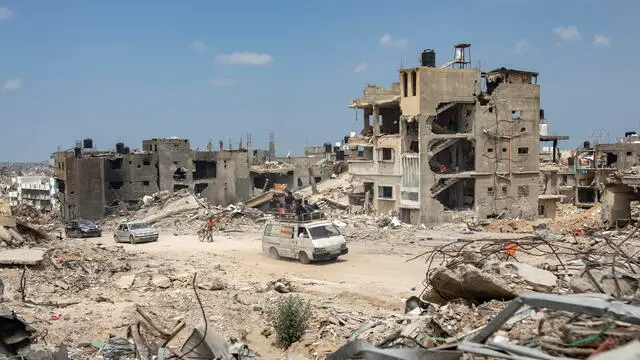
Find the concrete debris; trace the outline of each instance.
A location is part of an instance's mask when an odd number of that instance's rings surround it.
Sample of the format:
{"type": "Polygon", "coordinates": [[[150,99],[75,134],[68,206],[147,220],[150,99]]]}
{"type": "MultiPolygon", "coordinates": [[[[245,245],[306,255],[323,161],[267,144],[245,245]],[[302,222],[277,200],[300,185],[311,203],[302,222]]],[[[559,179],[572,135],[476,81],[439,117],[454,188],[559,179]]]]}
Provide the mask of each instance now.
{"type": "Polygon", "coordinates": [[[19,248],[17,249],[6,249],[0,251],[0,264],[7,265],[36,265],[42,262],[47,249],[43,248],[19,248]]]}
{"type": "Polygon", "coordinates": [[[280,293],[285,293],[294,292],[295,290],[295,285],[294,285],[289,281],[283,278],[273,281],[268,284],[269,288],[270,288],[280,293]]]}
{"type": "Polygon", "coordinates": [[[538,291],[547,292],[552,290],[556,287],[557,279],[554,274],[546,270],[540,269],[525,263],[509,262],[505,262],[500,265],[501,271],[500,269],[501,274],[509,274],[514,275],[524,280],[528,284],[532,286],[534,291],[538,291]]]}
{"type": "Polygon", "coordinates": [[[151,284],[156,287],[164,289],[171,287],[171,280],[167,276],[159,274],[153,276],[151,280],[151,284]]]}
{"type": "Polygon", "coordinates": [[[134,346],[126,339],[114,335],[110,335],[108,341],[102,349],[102,353],[103,353],[106,360],[118,360],[122,357],[127,357],[134,354],[135,352],[134,346]]]}
{"type": "Polygon", "coordinates": [[[454,270],[442,267],[435,270],[429,278],[429,284],[431,288],[423,295],[423,301],[445,304],[447,301],[455,299],[465,299],[472,302],[481,303],[494,299],[499,300],[509,300],[515,298],[517,294],[506,282],[494,275],[485,272],[469,264],[464,264],[454,270]]]}

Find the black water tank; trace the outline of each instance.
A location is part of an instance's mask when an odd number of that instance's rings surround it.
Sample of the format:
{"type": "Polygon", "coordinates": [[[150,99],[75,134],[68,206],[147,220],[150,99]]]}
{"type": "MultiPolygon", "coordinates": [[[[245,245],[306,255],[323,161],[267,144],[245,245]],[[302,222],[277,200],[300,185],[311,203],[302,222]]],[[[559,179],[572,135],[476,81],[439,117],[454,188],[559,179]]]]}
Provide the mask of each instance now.
{"type": "Polygon", "coordinates": [[[123,142],[119,142],[117,143],[116,144],[116,152],[119,153],[123,153],[123,148],[124,150],[125,144],[123,142]]]}
{"type": "Polygon", "coordinates": [[[424,49],[421,55],[421,66],[428,67],[435,67],[436,65],[436,55],[434,50],[430,49],[424,49]]]}
{"type": "Polygon", "coordinates": [[[545,116],[544,109],[540,109],[539,112],[539,118],[541,119],[545,119],[545,116]]]}
{"type": "Polygon", "coordinates": [[[332,151],[332,144],[330,143],[324,143],[325,154],[326,153],[331,153],[332,151]]]}
{"type": "Polygon", "coordinates": [[[92,149],[93,147],[93,140],[90,138],[85,138],[83,141],[83,148],[88,149],[92,149]]]}
{"type": "Polygon", "coordinates": [[[585,141],[583,144],[583,148],[585,149],[589,149],[591,146],[590,142],[589,141],[585,141]]]}
{"type": "Polygon", "coordinates": [[[125,154],[129,154],[130,152],[130,148],[127,146],[126,146],[122,148],[122,152],[120,153],[125,154]]]}
{"type": "Polygon", "coordinates": [[[337,151],[336,152],[336,160],[341,161],[345,160],[345,151],[343,150],[339,150],[337,151]]]}

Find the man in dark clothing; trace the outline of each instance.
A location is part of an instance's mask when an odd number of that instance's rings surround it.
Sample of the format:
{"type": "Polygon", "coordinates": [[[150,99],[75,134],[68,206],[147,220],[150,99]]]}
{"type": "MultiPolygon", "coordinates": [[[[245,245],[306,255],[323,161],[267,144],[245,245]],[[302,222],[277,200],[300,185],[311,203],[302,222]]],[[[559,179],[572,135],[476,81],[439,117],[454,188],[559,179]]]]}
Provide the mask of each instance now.
{"type": "Polygon", "coordinates": [[[289,189],[285,198],[285,203],[286,211],[291,212],[292,212],[296,209],[293,208],[293,203],[294,205],[295,198],[291,191],[289,189]]]}
{"type": "Polygon", "coordinates": [[[303,207],[307,213],[312,213],[317,210],[317,206],[314,204],[310,204],[308,200],[306,199],[305,198],[303,207]]]}

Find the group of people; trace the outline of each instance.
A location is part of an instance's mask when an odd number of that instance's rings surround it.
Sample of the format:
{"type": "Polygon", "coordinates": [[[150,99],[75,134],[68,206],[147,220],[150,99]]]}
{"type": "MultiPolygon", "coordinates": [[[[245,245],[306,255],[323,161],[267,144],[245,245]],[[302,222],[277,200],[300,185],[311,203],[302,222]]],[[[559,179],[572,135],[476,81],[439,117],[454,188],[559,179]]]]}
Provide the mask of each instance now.
{"type": "Polygon", "coordinates": [[[280,213],[294,213],[301,218],[304,214],[312,213],[317,210],[317,206],[309,203],[307,199],[301,200],[303,199],[296,198],[290,190],[287,190],[285,196],[279,196],[275,193],[269,203],[269,207],[271,211],[276,211],[280,213]]]}

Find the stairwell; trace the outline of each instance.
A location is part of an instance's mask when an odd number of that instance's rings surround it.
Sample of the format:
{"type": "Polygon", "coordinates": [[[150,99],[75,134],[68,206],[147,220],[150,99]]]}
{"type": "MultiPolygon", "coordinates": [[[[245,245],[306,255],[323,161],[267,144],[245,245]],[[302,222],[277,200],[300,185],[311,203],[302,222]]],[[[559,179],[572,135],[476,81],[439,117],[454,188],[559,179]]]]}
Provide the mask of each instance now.
{"type": "Polygon", "coordinates": [[[432,199],[433,198],[454,184],[461,180],[460,178],[447,178],[443,180],[445,181],[439,182],[431,188],[432,195],[432,199]]]}

